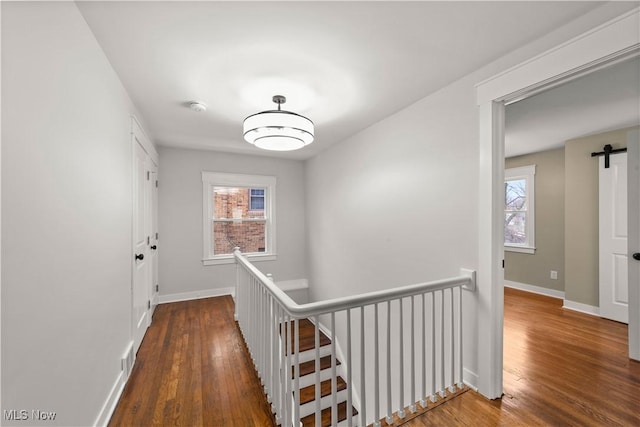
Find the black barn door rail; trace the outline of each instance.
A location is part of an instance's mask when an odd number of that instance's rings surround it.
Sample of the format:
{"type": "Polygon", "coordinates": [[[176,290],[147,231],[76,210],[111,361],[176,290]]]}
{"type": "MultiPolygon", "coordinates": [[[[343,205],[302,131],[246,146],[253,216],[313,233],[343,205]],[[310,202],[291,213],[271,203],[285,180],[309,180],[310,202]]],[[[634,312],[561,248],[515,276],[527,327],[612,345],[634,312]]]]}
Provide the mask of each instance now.
{"type": "Polygon", "coordinates": [[[605,163],[604,167],[609,169],[610,165],[610,155],[613,154],[627,151],[627,148],[613,149],[612,145],[608,144],[603,147],[604,151],[600,152],[593,152],[591,153],[591,157],[601,156],[604,155],[605,157],[605,163]]]}

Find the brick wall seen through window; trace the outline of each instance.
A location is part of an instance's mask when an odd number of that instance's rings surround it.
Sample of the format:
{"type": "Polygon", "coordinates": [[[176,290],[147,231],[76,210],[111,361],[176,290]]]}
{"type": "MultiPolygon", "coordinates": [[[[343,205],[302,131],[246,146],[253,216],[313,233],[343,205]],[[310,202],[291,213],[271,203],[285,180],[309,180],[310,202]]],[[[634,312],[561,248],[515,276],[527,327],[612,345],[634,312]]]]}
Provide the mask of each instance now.
{"type": "Polygon", "coordinates": [[[264,252],[266,247],[266,229],[265,200],[266,188],[250,188],[214,186],[213,190],[214,194],[213,201],[214,216],[213,223],[213,250],[215,255],[230,254],[237,245],[243,253],[255,253],[264,252]]]}

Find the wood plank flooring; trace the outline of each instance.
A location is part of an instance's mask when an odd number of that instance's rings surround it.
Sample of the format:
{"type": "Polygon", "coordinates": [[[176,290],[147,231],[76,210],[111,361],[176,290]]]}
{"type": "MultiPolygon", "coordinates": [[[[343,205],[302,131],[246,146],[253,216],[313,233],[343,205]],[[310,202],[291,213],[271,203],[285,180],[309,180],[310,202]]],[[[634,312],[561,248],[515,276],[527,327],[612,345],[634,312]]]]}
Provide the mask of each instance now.
{"type": "Polygon", "coordinates": [[[502,399],[490,401],[473,392],[466,393],[403,425],[412,427],[441,425],[498,426],[640,426],[640,362],[631,361],[627,355],[627,325],[564,309],[561,300],[506,288],[505,293],[504,359],[504,395],[502,399]]]}
{"type": "MultiPolygon", "coordinates": [[[[504,397],[492,402],[471,390],[404,424],[408,426],[640,426],[640,362],[630,361],[627,356],[627,326],[561,308],[561,300],[505,289],[504,397]]],[[[274,426],[274,422],[233,317],[233,302],[230,296],[159,305],[153,322],[139,350],[136,365],[110,423],[111,426],[141,426],[164,425],[191,426],[274,426]]]]}
{"type": "Polygon", "coordinates": [[[111,426],[275,426],[270,409],[247,353],[245,344],[234,320],[233,299],[229,296],[159,305],[138,353],[133,372],[109,424],[111,426]]]}

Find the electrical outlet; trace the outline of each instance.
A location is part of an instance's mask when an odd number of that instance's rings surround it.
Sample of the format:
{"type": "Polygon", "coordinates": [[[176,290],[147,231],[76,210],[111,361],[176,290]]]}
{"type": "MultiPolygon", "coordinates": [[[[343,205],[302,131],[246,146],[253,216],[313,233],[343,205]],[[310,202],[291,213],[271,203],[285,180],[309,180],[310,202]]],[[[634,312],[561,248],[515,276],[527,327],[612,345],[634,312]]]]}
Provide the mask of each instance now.
{"type": "Polygon", "coordinates": [[[553,271],[550,272],[550,278],[554,280],[557,280],[558,278],[558,273],[559,272],[551,270],[553,271]]]}

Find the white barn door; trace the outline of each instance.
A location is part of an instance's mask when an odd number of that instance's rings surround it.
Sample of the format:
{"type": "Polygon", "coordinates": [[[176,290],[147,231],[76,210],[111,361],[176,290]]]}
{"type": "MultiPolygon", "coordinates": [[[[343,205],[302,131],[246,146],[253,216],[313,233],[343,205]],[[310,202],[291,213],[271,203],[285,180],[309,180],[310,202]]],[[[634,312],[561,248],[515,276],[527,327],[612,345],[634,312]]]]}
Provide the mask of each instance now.
{"type": "Polygon", "coordinates": [[[627,153],[618,153],[610,156],[610,168],[605,168],[605,157],[599,157],[599,294],[599,300],[600,316],[609,319],[628,324],[628,304],[629,300],[628,273],[628,249],[627,245],[628,235],[627,206],[627,153]]]}

